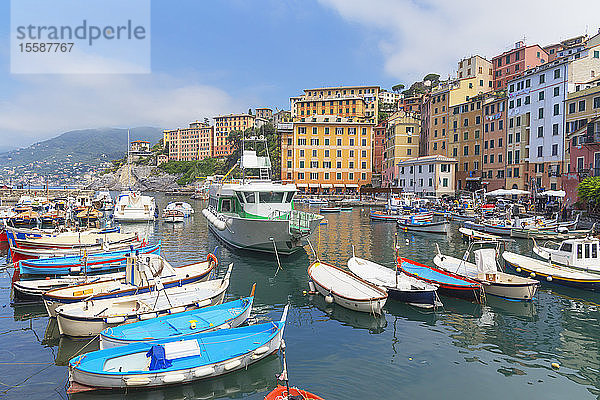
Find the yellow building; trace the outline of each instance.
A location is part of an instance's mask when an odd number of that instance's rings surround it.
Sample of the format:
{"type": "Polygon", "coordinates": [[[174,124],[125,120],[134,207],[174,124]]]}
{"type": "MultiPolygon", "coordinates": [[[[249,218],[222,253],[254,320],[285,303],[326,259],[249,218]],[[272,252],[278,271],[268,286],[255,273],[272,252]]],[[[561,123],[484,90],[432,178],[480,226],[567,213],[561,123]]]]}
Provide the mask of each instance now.
{"type": "Polygon", "coordinates": [[[414,158],[418,156],[419,146],[419,137],[421,121],[420,114],[400,111],[393,114],[388,118],[384,144],[382,178],[382,183],[384,187],[397,186],[398,172],[398,164],[402,161],[414,158]]]}
{"type": "Polygon", "coordinates": [[[371,183],[373,124],[359,121],[355,118],[348,118],[335,115],[315,115],[294,123],[293,132],[283,136],[282,149],[282,180],[293,180],[299,188],[311,193],[357,192],[360,186],[371,183]]]}
{"type": "Polygon", "coordinates": [[[188,128],[169,130],[163,131],[163,141],[169,150],[169,160],[187,161],[194,160],[199,160],[213,156],[213,127],[208,124],[196,121],[190,124],[188,128]]]}
{"type": "Polygon", "coordinates": [[[249,128],[253,128],[255,123],[255,116],[248,114],[231,114],[214,117],[215,123],[213,145],[213,157],[225,157],[231,154],[232,150],[231,146],[227,140],[230,131],[244,131],[249,128]]]}
{"type": "Polygon", "coordinates": [[[378,102],[380,86],[342,86],[338,87],[328,87],[313,89],[305,89],[303,95],[290,98],[293,121],[318,115],[334,115],[351,118],[360,118],[366,121],[374,124],[378,124],[378,102]]]}

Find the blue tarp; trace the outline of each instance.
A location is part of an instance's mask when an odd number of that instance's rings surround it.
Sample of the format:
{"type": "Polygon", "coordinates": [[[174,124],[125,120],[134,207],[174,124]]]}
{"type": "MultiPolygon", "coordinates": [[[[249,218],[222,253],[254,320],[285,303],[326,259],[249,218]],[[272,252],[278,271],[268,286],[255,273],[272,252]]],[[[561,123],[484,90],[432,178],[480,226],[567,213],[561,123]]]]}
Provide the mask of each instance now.
{"type": "Polygon", "coordinates": [[[149,351],[146,354],[147,357],[151,357],[151,360],[149,368],[150,371],[168,368],[172,365],[171,361],[166,359],[165,350],[164,346],[158,345],[153,345],[149,351]]]}

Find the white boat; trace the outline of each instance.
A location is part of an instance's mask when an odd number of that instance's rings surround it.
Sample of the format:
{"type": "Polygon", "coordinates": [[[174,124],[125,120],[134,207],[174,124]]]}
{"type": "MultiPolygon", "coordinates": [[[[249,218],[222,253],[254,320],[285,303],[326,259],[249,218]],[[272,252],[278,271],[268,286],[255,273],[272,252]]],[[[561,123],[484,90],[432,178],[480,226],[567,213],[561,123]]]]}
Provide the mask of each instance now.
{"type": "MultiPolygon", "coordinates": [[[[318,227],[323,216],[316,214],[295,210],[293,200],[297,190],[295,185],[274,182],[268,179],[271,165],[268,157],[258,157],[255,150],[247,150],[243,148],[241,166],[243,172],[247,169],[259,169],[263,179],[257,180],[244,179],[236,183],[218,183],[210,185],[208,206],[201,213],[207,218],[209,228],[218,238],[234,248],[239,249],[288,255],[305,248],[308,238],[318,227]]],[[[264,138],[251,138],[244,141],[253,141],[266,144],[264,138]]]]}
{"type": "Polygon", "coordinates": [[[111,195],[108,189],[100,189],[97,193],[95,197],[92,201],[93,206],[97,209],[103,211],[112,210],[114,206],[114,203],[111,195]]]}
{"type": "Polygon", "coordinates": [[[171,202],[165,207],[164,211],[169,211],[173,210],[181,212],[184,216],[184,217],[188,217],[194,214],[194,210],[190,204],[186,202],[178,201],[173,201],[175,202],[171,202]]]}
{"type": "Polygon", "coordinates": [[[386,290],[390,298],[417,306],[427,308],[436,307],[442,305],[437,295],[437,286],[428,283],[394,270],[368,260],[362,259],[354,256],[348,260],[347,264],[350,271],[360,278],[386,290]]]}
{"type": "Polygon", "coordinates": [[[416,215],[408,216],[405,218],[401,218],[397,220],[397,224],[400,229],[404,231],[444,234],[448,234],[449,222],[445,219],[441,221],[433,221],[433,213],[422,213],[416,215]]]}
{"type": "Polygon", "coordinates": [[[107,328],[129,322],[134,322],[138,320],[145,320],[168,314],[172,314],[211,305],[220,304],[223,300],[227,289],[232,268],[231,263],[224,278],[169,288],[158,288],[151,292],[114,298],[86,301],[60,306],[56,311],[59,330],[62,335],[78,337],[87,337],[96,335],[107,328]]]}
{"type": "Polygon", "coordinates": [[[593,237],[570,239],[562,241],[560,244],[552,242],[548,242],[548,244],[552,243],[556,246],[555,248],[539,246],[534,238],[534,244],[533,251],[541,257],[553,263],[590,272],[600,273],[600,239],[593,237]]]}
{"type": "Polygon", "coordinates": [[[164,210],[163,213],[163,218],[165,222],[173,223],[177,223],[184,222],[185,218],[185,216],[182,211],[176,210],[164,210]]]}
{"type": "Polygon", "coordinates": [[[78,284],[78,285],[50,290],[43,294],[44,305],[50,317],[56,317],[56,308],[66,304],[70,304],[82,301],[96,301],[110,298],[115,299],[134,294],[140,294],[156,290],[157,285],[166,288],[177,287],[207,280],[217,264],[210,258],[204,261],[174,268],[170,263],[158,254],[147,254],[136,257],[127,257],[126,274],[124,278],[110,279],[103,279],[98,281],[78,284]]]}
{"type": "Polygon", "coordinates": [[[539,284],[537,280],[522,277],[506,273],[499,270],[496,261],[496,257],[497,253],[495,248],[485,248],[472,251],[474,255],[475,263],[468,262],[469,256],[471,252],[473,244],[472,242],[462,259],[441,254],[439,248],[436,243],[437,253],[433,260],[434,264],[438,267],[450,272],[470,278],[481,283],[484,291],[486,295],[492,295],[513,300],[531,301],[535,295],[539,284]]]}
{"type": "Polygon", "coordinates": [[[540,281],[576,288],[594,291],[600,290],[600,274],[587,272],[580,270],[559,265],[510,252],[505,252],[501,255],[505,261],[505,266],[510,269],[523,276],[527,276],[540,281]]]}
{"type": "Polygon", "coordinates": [[[156,209],[155,201],[154,197],[142,195],[134,191],[124,191],[117,197],[113,215],[115,220],[121,222],[133,222],[154,221],[156,209]]]}
{"type": "Polygon", "coordinates": [[[463,227],[461,227],[457,230],[463,235],[463,237],[470,240],[489,241],[497,241],[501,239],[501,237],[496,235],[486,233],[463,227]]]}
{"type": "Polygon", "coordinates": [[[324,296],[327,302],[335,302],[341,306],[352,310],[376,314],[381,314],[388,296],[386,291],[342,269],[326,263],[317,261],[309,266],[308,271],[309,276],[316,289],[324,296]]]}

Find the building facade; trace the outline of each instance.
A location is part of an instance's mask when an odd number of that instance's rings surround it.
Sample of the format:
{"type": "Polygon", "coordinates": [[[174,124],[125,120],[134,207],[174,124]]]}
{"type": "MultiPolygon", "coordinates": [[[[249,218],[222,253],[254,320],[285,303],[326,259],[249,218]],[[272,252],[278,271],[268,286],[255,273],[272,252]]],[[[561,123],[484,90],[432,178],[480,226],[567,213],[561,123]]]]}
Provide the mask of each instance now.
{"type": "Polygon", "coordinates": [[[255,115],[257,118],[261,118],[269,121],[273,119],[273,110],[270,108],[256,108],[255,111],[255,115]]]}
{"type": "Polygon", "coordinates": [[[168,146],[168,152],[169,160],[185,161],[200,160],[213,156],[213,135],[214,137],[213,127],[208,124],[197,121],[190,124],[188,128],[169,130],[163,131],[163,139],[166,146],[168,146]]]}
{"type": "Polygon", "coordinates": [[[248,114],[231,114],[227,115],[224,115],[213,117],[215,121],[214,128],[213,151],[213,156],[221,158],[226,157],[233,151],[231,145],[227,140],[230,132],[235,131],[244,131],[255,126],[255,116],[248,114]]]}
{"type": "Polygon", "coordinates": [[[538,45],[525,46],[524,41],[520,41],[515,44],[515,47],[497,56],[492,59],[493,69],[493,89],[498,90],[504,90],[507,86],[507,82],[521,75],[527,70],[547,62],[549,58],[545,50],[538,45]]]}
{"type": "Polygon", "coordinates": [[[398,162],[398,186],[407,192],[412,192],[424,197],[432,197],[439,198],[445,195],[450,196],[454,196],[455,192],[454,188],[455,168],[457,160],[443,156],[437,155],[414,158],[398,162]]]}
{"type": "Polygon", "coordinates": [[[383,157],[382,186],[387,187],[398,186],[398,165],[400,161],[418,157],[419,146],[420,126],[420,115],[416,113],[408,113],[403,111],[399,111],[388,118],[385,134],[383,157]]]}
{"type": "Polygon", "coordinates": [[[504,95],[500,96],[491,95],[484,103],[483,108],[483,144],[482,175],[482,184],[488,192],[505,187],[506,183],[505,176],[506,112],[506,99],[504,95]]]}
{"type": "Polygon", "coordinates": [[[360,186],[371,183],[372,169],[372,154],[373,124],[358,121],[354,118],[349,118],[333,115],[316,115],[294,122],[292,134],[284,137],[285,146],[282,146],[282,171],[286,179],[291,178],[301,190],[311,193],[330,193],[357,192],[360,186]]]}
{"type": "Polygon", "coordinates": [[[374,187],[382,187],[382,176],[383,170],[384,160],[383,156],[385,147],[385,141],[387,126],[387,121],[383,121],[373,128],[374,135],[373,140],[373,156],[372,167],[373,165],[372,183],[374,187]]]}

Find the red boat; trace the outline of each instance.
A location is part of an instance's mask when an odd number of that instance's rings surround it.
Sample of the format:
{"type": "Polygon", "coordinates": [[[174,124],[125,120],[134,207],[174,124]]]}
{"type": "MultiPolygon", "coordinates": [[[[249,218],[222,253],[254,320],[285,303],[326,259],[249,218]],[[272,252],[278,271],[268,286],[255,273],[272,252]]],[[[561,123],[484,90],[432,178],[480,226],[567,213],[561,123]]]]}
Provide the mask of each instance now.
{"type": "Polygon", "coordinates": [[[291,396],[288,395],[288,388],[282,385],[278,385],[275,389],[268,394],[264,399],[267,400],[284,400],[288,399],[291,400],[295,399],[300,400],[325,400],[318,396],[304,390],[293,387],[289,387],[289,393],[291,396]]]}

